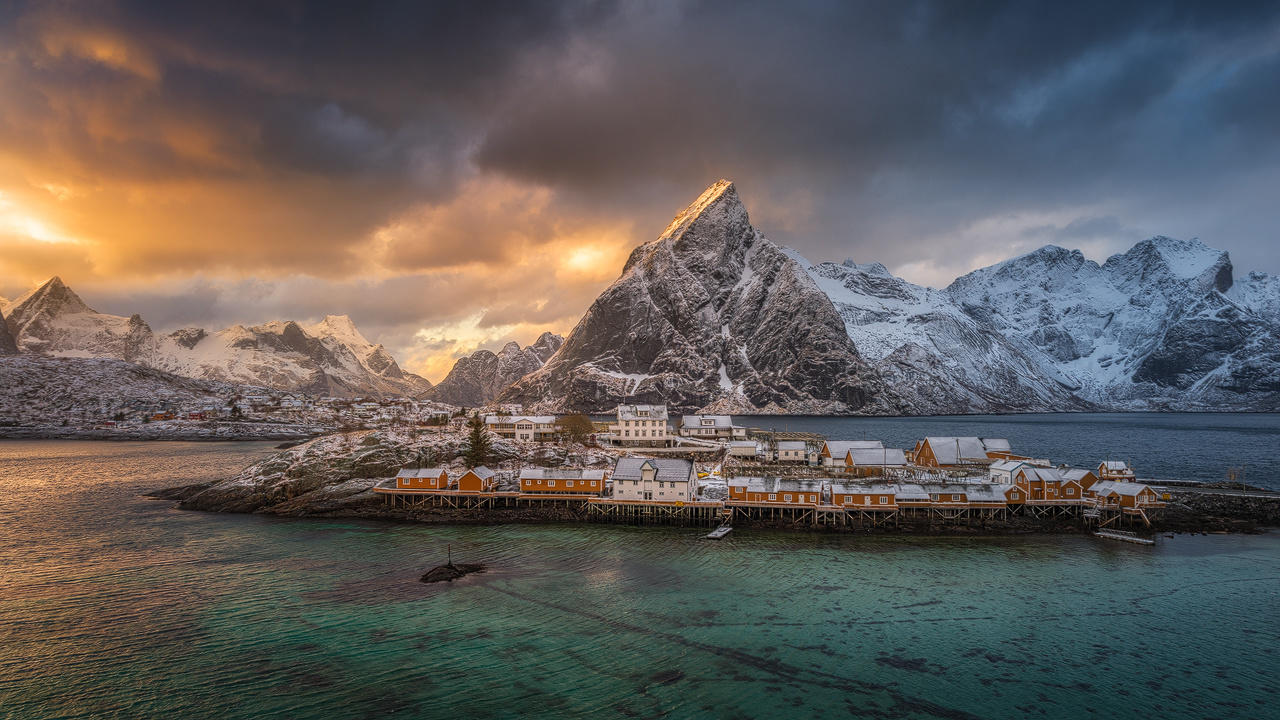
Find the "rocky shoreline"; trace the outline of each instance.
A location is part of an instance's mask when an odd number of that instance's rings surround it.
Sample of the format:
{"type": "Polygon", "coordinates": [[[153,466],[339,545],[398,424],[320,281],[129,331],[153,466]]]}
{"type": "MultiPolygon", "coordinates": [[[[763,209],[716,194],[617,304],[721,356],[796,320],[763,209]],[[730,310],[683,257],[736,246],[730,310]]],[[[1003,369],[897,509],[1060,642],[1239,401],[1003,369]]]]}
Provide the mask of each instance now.
{"type": "MultiPolygon", "coordinates": [[[[562,506],[471,509],[427,508],[389,508],[372,488],[414,461],[460,470],[466,435],[456,431],[418,431],[394,428],[326,436],[291,447],[248,468],[232,478],[214,483],[169,488],[152,493],[153,497],[176,501],[181,509],[223,512],[260,513],[288,517],[342,517],[439,524],[576,523],[589,521],[580,511],[562,506]]],[[[1152,532],[1260,532],[1270,527],[1280,527],[1280,497],[1247,497],[1225,494],[1204,494],[1188,489],[1172,489],[1172,499],[1158,517],[1152,532]]],[[[611,466],[619,452],[581,445],[530,443],[494,439],[491,467],[497,470],[501,489],[516,489],[515,476],[520,467],[531,465],[605,468],[611,466]]],[[[844,528],[841,532],[949,535],[1081,533],[1089,530],[1077,521],[1037,520],[1021,516],[967,526],[933,525],[904,525],[884,529],[844,528]]],[[[756,522],[749,527],[812,530],[808,525],[756,522]]]]}

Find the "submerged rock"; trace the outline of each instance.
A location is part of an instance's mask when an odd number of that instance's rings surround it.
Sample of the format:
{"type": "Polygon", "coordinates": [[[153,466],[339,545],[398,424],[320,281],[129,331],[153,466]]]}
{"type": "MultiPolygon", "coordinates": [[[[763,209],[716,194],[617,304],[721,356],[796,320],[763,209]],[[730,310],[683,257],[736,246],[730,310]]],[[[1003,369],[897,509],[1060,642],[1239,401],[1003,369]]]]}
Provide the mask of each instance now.
{"type": "Polygon", "coordinates": [[[431,569],[420,578],[420,582],[426,583],[449,582],[469,574],[485,572],[486,566],[482,564],[455,564],[451,562],[431,569]]]}

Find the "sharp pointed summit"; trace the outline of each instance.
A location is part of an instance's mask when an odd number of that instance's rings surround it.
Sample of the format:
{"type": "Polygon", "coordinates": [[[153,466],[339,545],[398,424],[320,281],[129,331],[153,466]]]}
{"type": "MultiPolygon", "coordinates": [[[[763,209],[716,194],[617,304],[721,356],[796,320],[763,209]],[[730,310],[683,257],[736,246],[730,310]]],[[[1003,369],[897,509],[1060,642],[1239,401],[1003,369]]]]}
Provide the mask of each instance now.
{"type": "Polygon", "coordinates": [[[868,370],[845,332],[833,305],[791,256],[753,228],[732,182],[724,179],[710,186],[653,240],[633,250],[620,278],[598,297],[549,363],[511,388],[502,398],[554,410],[602,410],[623,401],[662,402],[681,408],[714,407],[719,410],[836,413],[867,411],[890,396],[868,370]]]}

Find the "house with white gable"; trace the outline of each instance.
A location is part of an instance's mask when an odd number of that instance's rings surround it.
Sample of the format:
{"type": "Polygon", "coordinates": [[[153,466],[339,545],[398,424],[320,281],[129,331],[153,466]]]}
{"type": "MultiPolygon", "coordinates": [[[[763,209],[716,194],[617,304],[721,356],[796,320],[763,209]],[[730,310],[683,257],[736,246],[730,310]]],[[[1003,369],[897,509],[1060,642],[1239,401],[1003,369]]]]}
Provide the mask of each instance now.
{"type": "Polygon", "coordinates": [[[555,439],[557,431],[555,415],[536,416],[530,415],[486,415],[484,421],[487,428],[501,437],[509,439],[528,441],[550,441],[555,439]]]}
{"type": "Polygon", "coordinates": [[[645,458],[625,457],[618,460],[612,473],[613,499],[649,502],[687,502],[694,499],[696,476],[693,463],[689,460],[670,458],[645,458]]]}
{"type": "Polygon", "coordinates": [[[614,444],[633,447],[667,447],[671,441],[671,435],[668,423],[668,411],[665,405],[632,405],[618,405],[616,424],[609,426],[614,444]]]}
{"type": "Polygon", "coordinates": [[[679,428],[679,435],[686,437],[729,441],[746,439],[746,427],[734,425],[729,415],[683,415],[679,428]]]}

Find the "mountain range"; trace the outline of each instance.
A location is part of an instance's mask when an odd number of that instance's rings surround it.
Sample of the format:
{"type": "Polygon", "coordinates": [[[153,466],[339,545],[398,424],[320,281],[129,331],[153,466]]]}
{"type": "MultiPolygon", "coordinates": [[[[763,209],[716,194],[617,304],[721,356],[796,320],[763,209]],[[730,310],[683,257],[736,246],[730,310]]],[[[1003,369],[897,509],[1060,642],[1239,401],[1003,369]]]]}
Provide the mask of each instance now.
{"type": "Polygon", "coordinates": [[[1152,237],[1098,264],[1077,251],[1051,246],[963,275],[944,289],[925,288],[896,277],[879,263],[813,263],[754,228],[732,182],[721,180],[707,189],[655,239],[634,249],[616,281],[599,295],[566,338],[546,332],[528,347],[510,342],[497,353],[482,349],[460,359],[438,387],[401,368],[383,346],[369,343],[346,316],[330,316],[313,325],[282,321],[210,332],[196,327],[158,335],[137,315],[128,318],[95,312],[57,278],[11,302],[0,301],[0,352],[113,358],[182,376],[330,395],[403,395],[474,407],[496,400],[522,404],[530,411],[609,411],[620,402],[665,403],[679,410],[742,413],[878,414],[1184,410],[1280,411],[1280,279],[1256,271],[1237,281],[1228,254],[1194,240],[1152,237]]]}
{"type": "Polygon", "coordinates": [[[277,321],[249,327],[238,325],[214,332],[192,327],[157,335],[138,314],[127,318],[94,311],[56,276],[39,287],[2,306],[6,331],[16,342],[16,348],[22,352],[54,356],[113,358],[181,376],[331,396],[388,395],[419,396],[432,387],[425,378],[403,371],[383,346],[370,343],[346,316],[329,316],[314,325],[304,326],[292,321],[277,321]]]}
{"type": "Polygon", "coordinates": [[[656,238],[633,251],[619,279],[600,295],[549,362],[508,389],[501,398],[545,410],[606,410],[621,400],[667,402],[681,408],[734,412],[919,414],[1103,410],[1280,410],[1280,281],[1257,272],[1236,283],[1228,254],[1193,240],[1153,237],[1099,265],[1077,251],[1051,246],[967,274],[940,291],[893,277],[881,264],[812,263],[795,251],[771,242],[752,226],[732,182],[720,181],[710,187],[656,238]]]}
{"type": "Polygon", "coordinates": [[[425,394],[429,398],[439,402],[467,407],[481,406],[495,399],[507,388],[526,375],[542,367],[563,345],[564,337],[545,331],[534,343],[523,348],[518,343],[509,342],[497,353],[482,349],[458,360],[445,378],[425,394]]]}

